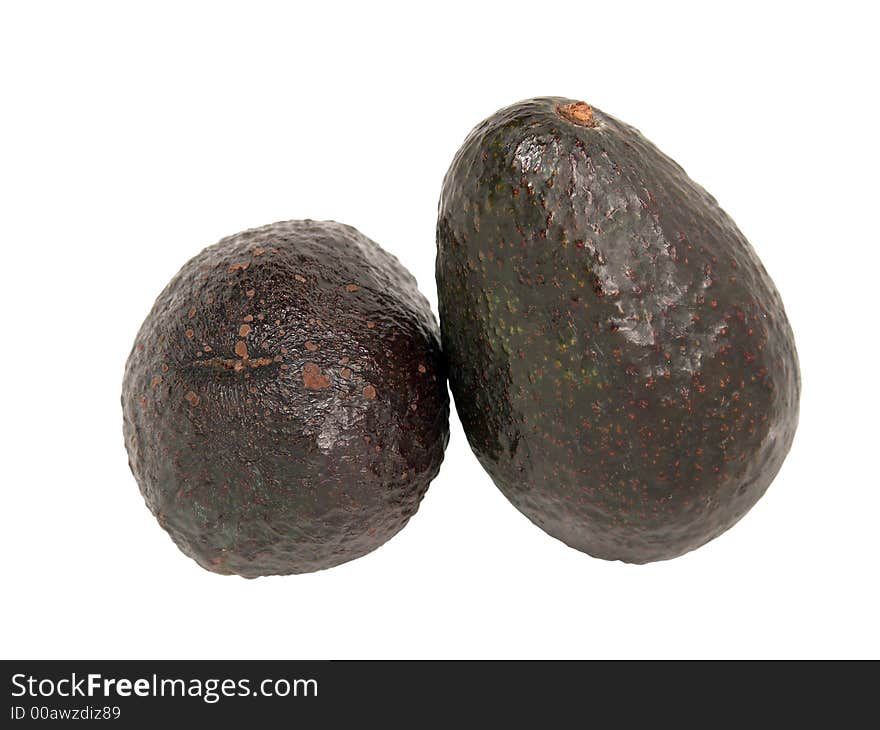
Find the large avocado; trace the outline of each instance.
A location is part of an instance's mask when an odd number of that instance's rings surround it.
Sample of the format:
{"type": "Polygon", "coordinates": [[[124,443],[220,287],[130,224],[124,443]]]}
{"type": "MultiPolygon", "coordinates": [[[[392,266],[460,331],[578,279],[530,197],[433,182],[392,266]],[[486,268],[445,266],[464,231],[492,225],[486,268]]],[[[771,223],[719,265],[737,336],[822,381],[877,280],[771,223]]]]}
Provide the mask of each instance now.
{"type": "Polygon", "coordinates": [[[537,525],[574,548],[602,558],[638,563],[673,558],[706,543],[736,523],[765,492],[790,448],[798,420],[799,370],[793,337],[779,294],[751,246],[714,199],[635,129],[582,102],[546,96],[505,107],[475,128],[457,153],[444,181],[439,207],[437,277],[442,335],[456,407],[473,450],[505,496],[537,525]]]}
{"type": "Polygon", "coordinates": [[[414,279],[392,255],[348,225],[307,220],[277,223],[228,237],[189,260],[161,293],[138,335],[126,366],[122,396],[125,441],[131,467],[147,505],[183,552],[211,571],[248,577],[306,572],[331,567],[371,552],[398,532],[413,515],[441,463],[448,438],[448,400],[436,322],[414,279]]]}

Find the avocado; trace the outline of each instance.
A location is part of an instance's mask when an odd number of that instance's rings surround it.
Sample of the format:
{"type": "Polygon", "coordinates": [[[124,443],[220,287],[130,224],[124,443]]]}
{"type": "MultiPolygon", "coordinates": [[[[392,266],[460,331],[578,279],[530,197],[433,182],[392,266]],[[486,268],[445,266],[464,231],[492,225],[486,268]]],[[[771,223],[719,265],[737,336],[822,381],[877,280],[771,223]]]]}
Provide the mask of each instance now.
{"type": "Polygon", "coordinates": [[[398,533],[412,516],[441,464],[448,439],[448,398],[437,324],[415,281],[398,260],[352,227],[329,221],[302,220],[276,223],[227,237],[189,260],[165,288],[142,325],[126,365],[122,394],[125,439],[130,466],[149,509],[183,552],[210,571],[247,577],[309,572],[337,565],[369,553],[398,533]]]}
{"type": "Polygon", "coordinates": [[[792,332],[776,288],[749,243],[716,201],[635,129],[581,101],[545,96],[521,102],[499,111],[474,129],[456,155],[443,182],[438,219],[436,268],[442,336],[456,408],[473,451],[504,495],[533,522],[571,547],[601,558],[637,563],[673,558],[705,544],[735,524],[765,492],[789,451],[797,424],[800,377],[792,332]]]}

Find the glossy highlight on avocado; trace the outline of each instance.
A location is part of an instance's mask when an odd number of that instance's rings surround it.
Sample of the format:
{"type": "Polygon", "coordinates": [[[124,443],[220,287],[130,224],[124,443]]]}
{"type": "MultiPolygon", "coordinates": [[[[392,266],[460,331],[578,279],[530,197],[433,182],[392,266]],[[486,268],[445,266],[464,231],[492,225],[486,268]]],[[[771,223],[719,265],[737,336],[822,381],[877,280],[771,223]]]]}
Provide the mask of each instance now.
{"type": "Polygon", "coordinates": [[[457,410],[473,451],[505,496],[535,524],[569,545],[597,557],[640,563],[672,558],[703,545],[735,524],[762,496],[788,453],[797,426],[800,379],[793,336],[778,292],[750,244],[715,200],[635,129],[585,103],[555,96],[522,101],[498,112],[475,128],[457,153],[443,183],[437,228],[437,278],[442,336],[457,410]]]}
{"type": "Polygon", "coordinates": [[[187,262],[159,296],[138,335],[126,365],[122,397],[125,441],[132,469],[148,507],[181,550],[210,571],[247,577],[308,572],[338,565],[374,550],[403,528],[415,511],[441,464],[448,439],[448,398],[436,320],[413,278],[396,259],[353,228],[338,223],[304,220],[277,223],[227,237],[187,262]]]}

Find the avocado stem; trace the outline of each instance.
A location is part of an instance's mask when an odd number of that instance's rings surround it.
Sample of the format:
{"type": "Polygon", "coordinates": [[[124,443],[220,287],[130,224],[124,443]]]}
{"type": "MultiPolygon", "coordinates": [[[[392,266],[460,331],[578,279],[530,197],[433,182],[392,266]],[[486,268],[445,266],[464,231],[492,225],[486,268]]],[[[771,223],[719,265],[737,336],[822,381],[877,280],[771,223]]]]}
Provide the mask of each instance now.
{"type": "Polygon", "coordinates": [[[595,122],[592,109],[586,102],[578,101],[569,104],[559,105],[556,110],[558,115],[570,122],[583,126],[590,127],[595,126],[595,122]]]}

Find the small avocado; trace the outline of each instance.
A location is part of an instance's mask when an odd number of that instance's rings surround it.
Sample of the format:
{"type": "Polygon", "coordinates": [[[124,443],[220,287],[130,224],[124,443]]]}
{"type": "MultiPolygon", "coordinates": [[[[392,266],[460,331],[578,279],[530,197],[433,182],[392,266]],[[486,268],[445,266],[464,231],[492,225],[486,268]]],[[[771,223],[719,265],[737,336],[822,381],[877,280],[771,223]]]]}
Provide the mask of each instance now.
{"type": "Polygon", "coordinates": [[[247,577],[308,572],[328,568],[365,555],[395,535],[413,515],[441,464],[448,439],[448,398],[437,324],[415,281],[398,260],[349,225],[305,220],[275,223],[226,238],[192,258],[163,290],[142,326],[126,365],[122,395],[124,434],[130,465],[148,507],[183,552],[210,571],[247,577]]]}
{"type": "Polygon", "coordinates": [[[583,102],[544,96],[501,109],[474,129],[458,152],[444,180],[439,207],[436,268],[442,336],[455,403],[471,447],[504,495],[535,524],[570,546],[600,558],[639,563],[673,558],[707,543],[737,522],[762,496],[788,453],[797,426],[800,378],[793,336],[778,292],[752,247],[713,198],[635,129],[583,102]]]}

